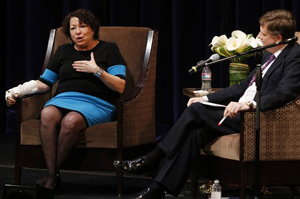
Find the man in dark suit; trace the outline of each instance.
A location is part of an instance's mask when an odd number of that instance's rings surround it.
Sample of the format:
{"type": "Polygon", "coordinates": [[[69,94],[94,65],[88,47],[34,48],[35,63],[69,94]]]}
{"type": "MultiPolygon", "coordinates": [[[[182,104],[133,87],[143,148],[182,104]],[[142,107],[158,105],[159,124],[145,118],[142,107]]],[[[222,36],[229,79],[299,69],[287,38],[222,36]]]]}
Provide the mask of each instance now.
{"type": "MultiPolygon", "coordinates": [[[[218,136],[240,132],[241,119],[240,112],[256,109],[256,85],[254,79],[255,70],[241,84],[226,88],[224,90],[210,94],[204,97],[191,98],[187,105],[188,107],[176,123],[169,131],[164,138],[153,151],[144,156],[134,160],[114,161],[114,164],[117,169],[127,174],[141,174],[157,170],[156,176],[150,186],[139,194],[135,199],[155,199],[164,198],[164,191],[165,191],[175,196],[179,194],[189,175],[199,154],[199,150],[218,136]],[[209,106],[198,102],[208,101],[214,103],[229,104],[224,108],[209,106]],[[225,116],[230,116],[219,126],[216,124],[225,116]]],[[[295,42],[280,45],[270,48],[263,54],[262,65],[261,107],[262,111],[276,108],[282,106],[298,97],[300,93],[300,46],[295,42]]],[[[264,46],[294,37],[296,27],[296,23],[292,13],[286,10],[274,10],[267,13],[260,18],[260,30],[258,37],[262,42],[264,46]]]]}

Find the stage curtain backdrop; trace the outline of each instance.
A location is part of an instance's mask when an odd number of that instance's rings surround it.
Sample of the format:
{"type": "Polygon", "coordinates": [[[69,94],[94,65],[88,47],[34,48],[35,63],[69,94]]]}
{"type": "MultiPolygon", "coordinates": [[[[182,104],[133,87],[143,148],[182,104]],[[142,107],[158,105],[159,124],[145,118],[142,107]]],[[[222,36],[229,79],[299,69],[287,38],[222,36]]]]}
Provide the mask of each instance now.
{"type": "MultiPolygon", "coordinates": [[[[14,122],[15,112],[13,107],[7,108],[4,100],[5,90],[19,84],[39,77],[45,53],[50,29],[60,27],[62,19],[70,12],[80,8],[89,9],[99,18],[103,26],[145,26],[159,31],[159,38],[156,87],[157,131],[158,136],[170,127],[178,118],[185,109],[188,98],[182,95],[182,88],[187,87],[201,87],[200,72],[190,75],[186,72],[200,60],[208,58],[212,53],[208,46],[215,35],[225,34],[229,36],[232,31],[238,29],[248,33],[258,34],[259,28],[258,20],[261,15],[270,10],[281,8],[290,9],[300,24],[300,4],[298,0],[260,0],[252,1],[230,0],[111,0],[28,0],[19,1],[15,0],[1,0],[0,5],[1,24],[0,39],[0,69],[0,133],[14,133],[14,122]]],[[[228,87],[228,63],[211,65],[213,76],[212,87],[228,87]]]]}

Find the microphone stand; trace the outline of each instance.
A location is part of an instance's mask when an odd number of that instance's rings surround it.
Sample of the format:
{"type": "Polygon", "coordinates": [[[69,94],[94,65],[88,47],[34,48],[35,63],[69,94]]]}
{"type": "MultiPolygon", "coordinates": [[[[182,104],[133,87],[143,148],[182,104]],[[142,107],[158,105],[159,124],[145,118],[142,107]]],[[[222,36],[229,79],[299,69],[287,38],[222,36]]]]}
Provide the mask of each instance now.
{"type": "Polygon", "coordinates": [[[254,165],[255,171],[254,190],[254,198],[257,199],[259,198],[259,182],[260,168],[259,164],[260,152],[260,106],[261,90],[262,78],[261,61],[262,55],[262,51],[259,51],[255,52],[256,72],[256,81],[255,79],[257,91],[256,96],[256,101],[257,105],[256,110],[255,131],[255,161],[254,165]]]}

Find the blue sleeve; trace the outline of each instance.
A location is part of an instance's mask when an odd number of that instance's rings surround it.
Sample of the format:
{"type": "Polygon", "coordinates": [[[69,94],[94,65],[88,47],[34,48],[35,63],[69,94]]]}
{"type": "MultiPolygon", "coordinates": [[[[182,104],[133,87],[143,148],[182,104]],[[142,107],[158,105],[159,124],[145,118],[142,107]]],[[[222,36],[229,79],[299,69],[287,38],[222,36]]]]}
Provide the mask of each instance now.
{"type": "Polygon", "coordinates": [[[123,65],[115,65],[108,68],[108,73],[112,75],[124,77],[125,79],[126,75],[126,67],[123,65]]]}
{"type": "Polygon", "coordinates": [[[58,76],[56,73],[48,69],[47,68],[41,76],[40,76],[39,80],[48,85],[49,86],[51,86],[55,84],[57,80],[58,76]]]}

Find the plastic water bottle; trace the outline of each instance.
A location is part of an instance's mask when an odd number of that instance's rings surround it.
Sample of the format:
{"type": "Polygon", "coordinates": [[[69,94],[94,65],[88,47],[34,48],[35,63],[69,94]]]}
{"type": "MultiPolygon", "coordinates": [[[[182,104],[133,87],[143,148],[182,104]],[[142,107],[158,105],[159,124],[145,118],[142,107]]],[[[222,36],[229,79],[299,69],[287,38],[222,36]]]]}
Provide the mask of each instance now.
{"type": "Polygon", "coordinates": [[[215,180],[213,186],[212,184],[211,193],[211,199],[221,199],[221,196],[222,188],[219,182],[219,180],[215,180]]]}
{"type": "Polygon", "coordinates": [[[211,92],[212,88],[211,89],[212,73],[209,67],[210,66],[205,66],[202,70],[201,77],[202,81],[202,85],[201,90],[206,91],[209,93],[211,92]]]}

